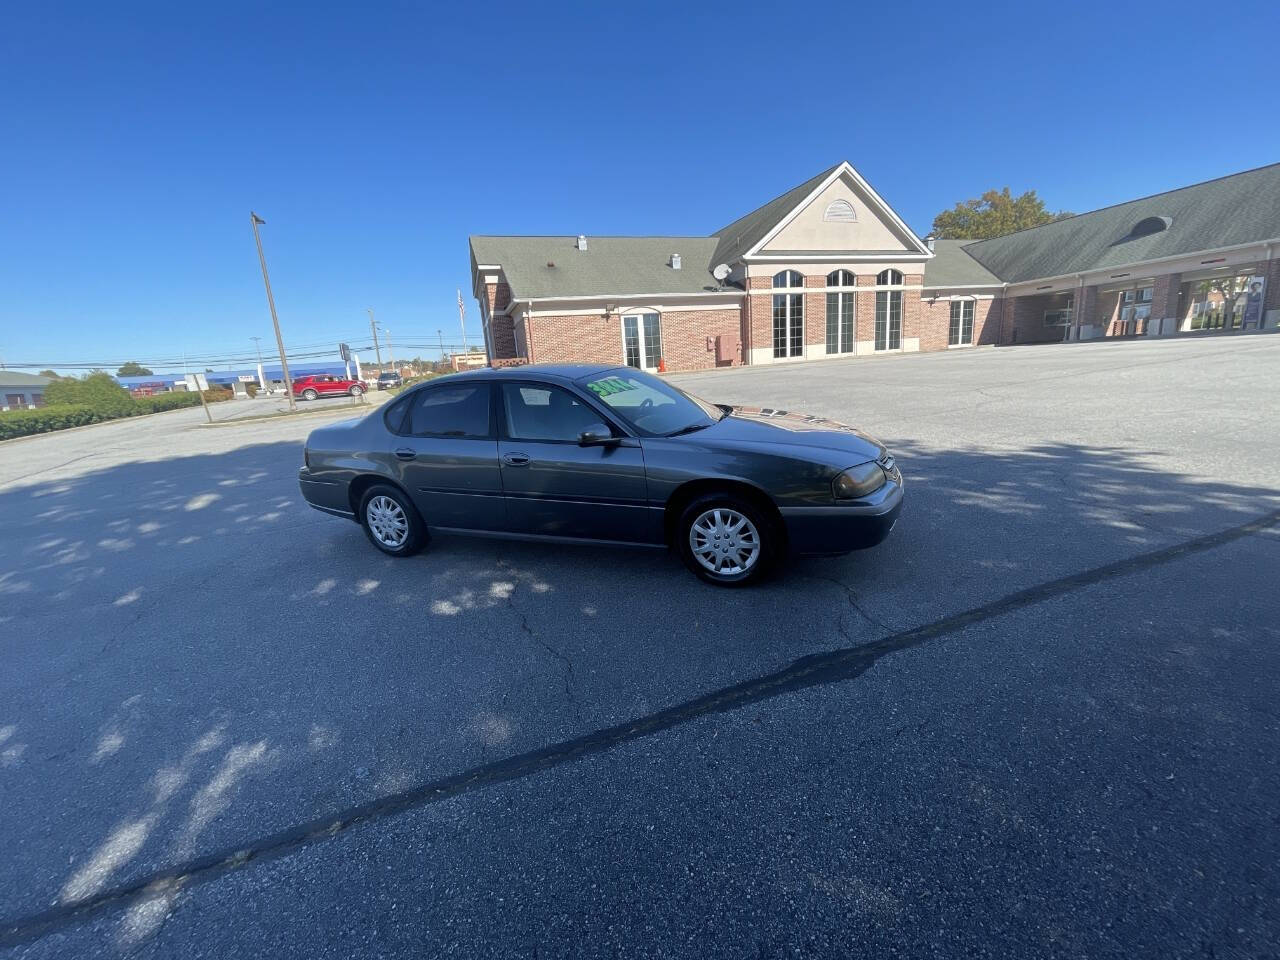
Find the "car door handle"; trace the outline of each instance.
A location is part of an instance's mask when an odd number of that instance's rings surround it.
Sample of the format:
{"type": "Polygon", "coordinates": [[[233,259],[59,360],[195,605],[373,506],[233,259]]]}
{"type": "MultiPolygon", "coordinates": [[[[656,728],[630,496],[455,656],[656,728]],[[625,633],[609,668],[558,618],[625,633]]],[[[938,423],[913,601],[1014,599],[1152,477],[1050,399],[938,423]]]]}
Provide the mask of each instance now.
{"type": "Polygon", "coordinates": [[[402,448],[404,447],[395,449],[395,454],[397,458],[403,461],[413,461],[416,457],[416,451],[410,448],[402,448]]]}
{"type": "Polygon", "coordinates": [[[506,453],[502,458],[504,463],[513,466],[524,466],[529,464],[531,459],[527,454],[519,453],[506,453]]]}

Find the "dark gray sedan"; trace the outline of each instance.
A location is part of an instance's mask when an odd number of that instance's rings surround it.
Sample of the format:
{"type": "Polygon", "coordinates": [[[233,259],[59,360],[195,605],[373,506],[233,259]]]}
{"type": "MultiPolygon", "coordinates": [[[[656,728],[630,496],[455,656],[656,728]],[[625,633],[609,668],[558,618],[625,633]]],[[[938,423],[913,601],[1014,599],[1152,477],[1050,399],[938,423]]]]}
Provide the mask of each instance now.
{"type": "Polygon", "coordinates": [[[666,381],[630,367],[551,365],[477,371],[442,377],[412,389],[366,417],[317,429],[308,438],[299,482],[304,498],[317,509],[360,522],[374,546],[396,557],[414,553],[437,531],[521,539],[676,547],[693,573],[714,584],[741,585],[765,575],[783,555],[830,556],[876,545],[890,533],[902,506],[903,476],[883,445],[853,428],[833,421],[781,411],[711,404],[683,392],[666,381]]]}

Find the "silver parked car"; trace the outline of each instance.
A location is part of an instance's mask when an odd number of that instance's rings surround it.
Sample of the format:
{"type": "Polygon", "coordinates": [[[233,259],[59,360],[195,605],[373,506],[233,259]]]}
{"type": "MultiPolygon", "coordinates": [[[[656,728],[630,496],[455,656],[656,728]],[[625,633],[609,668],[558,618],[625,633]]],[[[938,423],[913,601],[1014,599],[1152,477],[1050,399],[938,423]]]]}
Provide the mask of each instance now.
{"type": "Polygon", "coordinates": [[[855,429],[829,420],[779,411],[714,405],[683,392],[666,381],[630,367],[551,365],[475,371],[435,379],[412,389],[364,418],[319,428],[308,436],[299,483],[304,497],[315,508],[360,522],[376,548],[399,557],[419,551],[433,531],[543,540],[676,547],[693,573],[714,584],[746,584],[766,574],[785,553],[826,557],[876,545],[888,535],[901,511],[903,476],[883,445],[855,429]]]}

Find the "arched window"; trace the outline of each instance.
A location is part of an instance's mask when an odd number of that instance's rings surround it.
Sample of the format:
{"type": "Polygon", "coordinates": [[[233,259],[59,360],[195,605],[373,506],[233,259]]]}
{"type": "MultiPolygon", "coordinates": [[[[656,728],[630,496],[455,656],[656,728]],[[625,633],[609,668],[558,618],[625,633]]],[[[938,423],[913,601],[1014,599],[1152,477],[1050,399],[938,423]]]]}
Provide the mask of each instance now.
{"type": "MultiPolygon", "coordinates": [[[[902,349],[902,291],[881,289],[876,291],[875,339],[875,351],[902,349]]],[[[877,276],[877,287],[902,286],[903,276],[898,270],[886,269],[877,276]]]]}
{"type": "MultiPolygon", "coordinates": [[[[849,290],[832,290],[826,294],[826,354],[839,354],[853,352],[854,346],[855,293],[849,290]]],[[[827,275],[827,287],[841,288],[854,286],[856,281],[851,271],[840,269],[827,275]]]]}
{"type": "Polygon", "coordinates": [[[830,202],[825,209],[823,220],[830,222],[857,222],[856,211],[850,202],[844,199],[837,199],[830,202]]]}
{"type": "MultiPolygon", "coordinates": [[[[774,293],[773,298],[773,354],[775,358],[797,357],[803,354],[803,295],[799,293],[774,293]]],[[[774,288],[803,288],[803,277],[798,271],[786,270],[773,276],[774,288]]]]}
{"type": "Polygon", "coordinates": [[[973,341],[973,331],[975,300],[971,298],[951,300],[950,305],[949,346],[971,345],[973,341]]]}

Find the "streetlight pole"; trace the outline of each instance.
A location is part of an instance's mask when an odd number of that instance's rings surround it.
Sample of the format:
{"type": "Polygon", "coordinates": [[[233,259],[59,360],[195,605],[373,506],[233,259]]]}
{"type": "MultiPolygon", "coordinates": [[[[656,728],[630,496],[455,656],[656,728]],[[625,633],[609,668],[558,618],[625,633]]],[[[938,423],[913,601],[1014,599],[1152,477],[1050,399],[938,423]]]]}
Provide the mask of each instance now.
{"type": "Polygon", "coordinates": [[[290,412],[296,412],[296,406],[288,364],[271,288],[258,228],[259,224],[266,224],[264,220],[251,211],[251,223],[259,256],[276,339],[282,366],[282,372],[286,390],[289,408],[290,412]]]}
{"type": "Polygon", "coordinates": [[[438,335],[440,343],[441,361],[443,363],[445,359],[445,348],[444,348],[442,331],[438,329],[438,335]]]}
{"type": "Polygon", "coordinates": [[[376,326],[373,313],[372,308],[366,308],[369,316],[379,371],[381,373],[382,364],[376,326]]]}
{"type": "Polygon", "coordinates": [[[252,336],[250,339],[255,342],[255,348],[257,355],[258,364],[257,371],[260,389],[266,391],[265,376],[260,348],[260,342],[262,338],[259,336],[252,336]]]}

